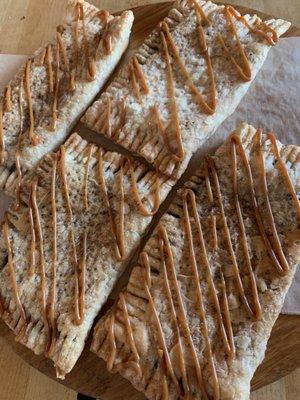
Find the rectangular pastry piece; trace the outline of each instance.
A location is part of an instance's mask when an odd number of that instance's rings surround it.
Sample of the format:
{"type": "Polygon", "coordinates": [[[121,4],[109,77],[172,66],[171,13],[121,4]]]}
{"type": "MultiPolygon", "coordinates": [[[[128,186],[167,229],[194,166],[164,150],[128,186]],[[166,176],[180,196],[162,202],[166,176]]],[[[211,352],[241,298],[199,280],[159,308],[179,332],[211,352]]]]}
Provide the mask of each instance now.
{"type": "Polygon", "coordinates": [[[107,362],[108,369],[113,372],[118,371],[149,399],[172,399],[185,398],[200,399],[249,400],[251,379],[258,365],[262,362],[272,327],[278,315],[300,259],[300,147],[279,144],[272,133],[265,135],[250,126],[245,124],[231,135],[225,144],[218,149],[214,156],[205,158],[196,173],[179,192],[140,256],[140,264],[133,269],[127,288],[120,295],[112,310],[100,320],[95,329],[92,350],[107,362]]]}
{"type": "Polygon", "coordinates": [[[247,15],[242,16],[231,6],[217,5],[211,2],[194,0],[179,2],[176,8],[172,9],[169,15],[148,38],[133,58],[95,103],[87,111],[82,120],[90,129],[103,134],[145,158],[159,170],[178,177],[182,174],[193,152],[205,142],[222,122],[234,111],[262,66],[271,47],[276,44],[278,37],[289,28],[290,23],[279,19],[274,19],[263,22],[259,17],[247,15]]]}
{"type": "Polygon", "coordinates": [[[137,247],[159,206],[170,190],[173,181],[150,170],[147,166],[116,153],[106,152],[95,145],[89,144],[74,133],[57,153],[48,154],[35,169],[27,174],[21,188],[21,200],[17,210],[13,209],[7,213],[3,224],[0,245],[1,266],[0,277],[1,311],[3,319],[16,335],[16,339],[38,354],[43,353],[55,363],[58,376],[62,377],[71,370],[81,353],[89,331],[95,318],[124,269],[129,257],[137,247]]]}
{"type": "Polygon", "coordinates": [[[68,10],[65,24],[57,27],[56,33],[52,41],[43,48],[38,49],[21,68],[13,80],[9,83],[0,99],[0,188],[4,188],[11,194],[9,186],[15,181],[20,184],[24,172],[30,169],[47,153],[56,149],[64,141],[79,118],[105,83],[119,61],[128,44],[133,18],[132,11],[127,11],[116,17],[111,16],[107,11],[101,11],[87,2],[74,0],[69,2],[68,10]]]}

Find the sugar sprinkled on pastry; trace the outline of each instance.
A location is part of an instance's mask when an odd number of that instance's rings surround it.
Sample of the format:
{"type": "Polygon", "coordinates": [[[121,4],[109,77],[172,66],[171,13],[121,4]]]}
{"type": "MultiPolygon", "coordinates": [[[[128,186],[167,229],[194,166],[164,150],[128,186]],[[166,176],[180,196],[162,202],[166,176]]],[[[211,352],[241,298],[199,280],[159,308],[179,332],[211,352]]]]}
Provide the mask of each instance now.
{"type": "Polygon", "coordinates": [[[180,190],[140,255],[140,263],[133,270],[127,287],[120,295],[111,311],[100,320],[94,331],[92,350],[107,362],[108,369],[113,372],[119,372],[149,399],[176,399],[180,398],[234,400],[249,400],[251,378],[263,358],[272,327],[278,315],[300,259],[300,147],[284,145],[277,141],[273,133],[264,134],[251,126],[244,124],[232,134],[213,156],[204,157],[196,173],[180,190]]]}
{"type": "Polygon", "coordinates": [[[133,15],[131,11],[126,11],[115,18],[106,11],[100,10],[84,1],[70,1],[65,24],[58,26],[53,40],[44,47],[37,50],[25,63],[12,81],[8,84],[0,101],[0,186],[13,195],[18,196],[18,187],[25,172],[30,169],[47,153],[56,149],[65,140],[79,118],[100,90],[114,69],[128,45],[129,37],[133,20],[133,15]]]}
{"type": "Polygon", "coordinates": [[[103,134],[125,147],[145,158],[159,170],[178,177],[183,173],[194,151],[208,139],[222,122],[233,112],[248,89],[265,60],[269,50],[276,44],[278,37],[289,28],[290,23],[279,19],[263,21],[255,15],[241,15],[231,6],[217,5],[209,1],[180,1],[159,26],[146,40],[137,53],[94,104],[87,111],[82,120],[90,129],[103,134]]]}
{"type": "Polygon", "coordinates": [[[174,182],[150,169],[145,165],[114,152],[107,152],[93,144],[89,144],[74,133],[58,152],[47,155],[38,165],[35,170],[27,173],[21,187],[20,203],[17,210],[15,206],[6,214],[2,227],[0,246],[1,265],[0,278],[1,310],[2,318],[14,332],[17,340],[39,354],[43,353],[54,361],[59,378],[71,370],[81,353],[94,320],[124,269],[129,257],[139,244],[141,238],[161,203],[165,198],[174,182]]]}

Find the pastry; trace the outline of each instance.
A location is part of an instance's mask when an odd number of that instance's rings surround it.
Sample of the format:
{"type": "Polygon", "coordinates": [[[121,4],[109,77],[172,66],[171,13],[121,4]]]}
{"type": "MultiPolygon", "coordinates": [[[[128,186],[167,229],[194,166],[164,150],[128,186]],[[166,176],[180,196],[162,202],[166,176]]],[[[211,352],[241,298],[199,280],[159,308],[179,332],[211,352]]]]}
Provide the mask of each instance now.
{"type": "Polygon", "coordinates": [[[140,262],[133,270],[127,287],[120,295],[111,311],[99,321],[94,332],[92,350],[107,362],[108,369],[113,372],[118,371],[149,399],[175,399],[182,398],[201,399],[244,400],[249,399],[251,378],[263,358],[272,327],[278,315],[300,259],[300,148],[296,146],[286,146],[277,141],[273,133],[264,134],[245,123],[231,135],[225,144],[220,147],[213,156],[205,156],[196,173],[180,190],[140,255],[140,262]]]}
{"type": "Polygon", "coordinates": [[[89,109],[81,120],[93,131],[103,134],[146,159],[162,172],[179,177],[185,169],[192,153],[208,139],[216,129],[234,110],[246,92],[266,58],[268,52],[277,41],[279,36],[289,28],[290,23],[279,19],[263,21],[255,15],[242,16],[231,6],[217,5],[209,1],[179,1],[176,7],[170,11],[169,15],[148,38],[133,58],[122,70],[96,102],[89,109]]]}
{"type": "Polygon", "coordinates": [[[129,257],[138,245],[160,204],[166,196],[174,182],[150,169],[145,165],[117,153],[107,152],[93,144],[89,144],[76,134],[72,134],[58,152],[47,155],[33,171],[28,172],[24,178],[20,193],[20,204],[16,211],[15,206],[5,215],[0,242],[1,270],[0,275],[1,313],[4,320],[16,335],[16,339],[38,354],[43,353],[54,361],[58,376],[62,378],[71,370],[81,353],[87,336],[95,318],[124,269],[129,257]]]}
{"type": "Polygon", "coordinates": [[[128,44],[133,18],[132,11],[126,11],[117,17],[113,17],[106,11],[101,11],[84,1],[69,1],[66,23],[57,27],[56,33],[52,41],[35,52],[25,63],[12,81],[7,86],[0,100],[0,187],[18,198],[18,188],[25,172],[29,170],[47,153],[56,149],[64,141],[79,118],[105,83],[120,59],[128,44]],[[11,185],[15,188],[13,192],[11,185]]]}

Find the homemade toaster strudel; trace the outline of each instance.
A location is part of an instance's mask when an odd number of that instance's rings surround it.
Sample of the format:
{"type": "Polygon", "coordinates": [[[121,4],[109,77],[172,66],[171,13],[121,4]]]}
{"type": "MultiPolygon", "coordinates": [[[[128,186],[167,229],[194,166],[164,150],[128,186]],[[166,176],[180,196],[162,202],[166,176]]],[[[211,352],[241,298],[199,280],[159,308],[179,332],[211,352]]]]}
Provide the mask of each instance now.
{"type": "Polygon", "coordinates": [[[15,77],[7,86],[0,100],[0,188],[5,188],[11,195],[18,195],[18,189],[24,172],[31,168],[47,153],[54,150],[64,141],[79,118],[102,87],[119,61],[128,44],[133,19],[133,15],[131,11],[124,12],[119,16],[114,17],[106,11],[101,11],[85,1],[70,1],[65,24],[57,27],[55,38],[44,47],[38,50],[26,62],[15,77]],[[11,192],[11,183],[16,188],[16,192],[11,192]]]}
{"type": "Polygon", "coordinates": [[[133,58],[121,71],[108,88],[88,110],[81,120],[91,129],[103,134],[132,151],[144,157],[158,169],[164,172],[178,177],[184,171],[193,152],[203,144],[217,128],[235,109],[263,64],[270,48],[277,43],[278,37],[289,28],[290,23],[279,19],[263,21],[255,15],[241,15],[231,6],[217,5],[209,1],[179,1],[176,6],[148,38],[133,58]]]}
{"type": "Polygon", "coordinates": [[[86,339],[94,320],[123,270],[129,257],[136,248],[152,219],[174,182],[150,169],[145,165],[117,153],[105,151],[93,144],[89,144],[76,134],[72,134],[58,152],[47,155],[33,171],[27,173],[21,188],[21,200],[17,210],[13,209],[5,215],[0,242],[0,301],[2,318],[16,335],[16,339],[38,354],[43,353],[54,361],[58,376],[62,378],[71,370],[81,353],[86,339]]]}
{"type": "Polygon", "coordinates": [[[244,123],[216,152],[214,156],[204,158],[197,172],[180,190],[141,254],[139,265],[133,269],[127,288],[120,295],[111,311],[100,320],[94,331],[92,350],[107,362],[108,369],[113,372],[118,371],[149,399],[175,399],[182,398],[201,399],[244,400],[249,399],[251,378],[263,358],[272,327],[278,315],[300,259],[300,147],[279,144],[272,132],[262,136],[262,132],[244,123]]]}

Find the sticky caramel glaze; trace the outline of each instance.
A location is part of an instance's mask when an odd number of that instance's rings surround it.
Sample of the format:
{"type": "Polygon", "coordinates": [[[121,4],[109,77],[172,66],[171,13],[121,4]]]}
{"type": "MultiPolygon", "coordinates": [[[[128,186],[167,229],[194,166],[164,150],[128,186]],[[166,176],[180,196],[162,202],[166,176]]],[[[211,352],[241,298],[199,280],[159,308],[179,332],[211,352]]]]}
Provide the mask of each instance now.
{"type": "Polygon", "coordinates": [[[121,307],[122,307],[127,336],[131,350],[132,353],[134,358],[134,363],[136,364],[136,368],[135,368],[138,372],[138,374],[141,378],[142,372],[140,364],[140,357],[137,350],[133,333],[130,320],[129,317],[126,303],[124,295],[125,294],[121,292],[119,296],[121,307]]]}
{"type": "Polygon", "coordinates": [[[175,327],[176,331],[176,335],[179,353],[179,367],[181,372],[184,394],[187,395],[190,393],[190,390],[188,381],[186,368],[184,355],[181,336],[180,335],[180,330],[177,318],[176,309],[173,301],[172,294],[168,277],[164,253],[164,242],[160,238],[159,244],[160,254],[164,280],[165,287],[168,300],[171,311],[172,317],[175,327]]]}
{"type": "Polygon", "coordinates": [[[200,108],[210,115],[214,114],[216,107],[216,91],[214,75],[213,69],[210,56],[208,50],[206,42],[205,35],[201,23],[201,17],[199,13],[196,8],[197,24],[197,29],[200,53],[204,58],[206,63],[210,84],[211,94],[211,99],[210,104],[206,101],[194,83],[180,55],[179,51],[174,42],[168,26],[166,22],[162,22],[162,29],[166,36],[169,44],[171,48],[172,52],[174,58],[178,64],[183,75],[200,108]]]}
{"type": "Polygon", "coordinates": [[[134,56],[129,66],[130,73],[130,77],[134,91],[136,96],[140,103],[142,101],[141,94],[141,89],[145,94],[149,94],[149,89],[145,76],[136,56],[134,56]]]}
{"type": "Polygon", "coordinates": [[[253,272],[251,268],[250,275],[252,296],[254,303],[253,307],[250,305],[245,292],[243,284],[231,239],[230,231],[228,225],[223,203],[223,199],[220,187],[218,175],[214,162],[214,160],[210,157],[206,157],[211,171],[216,192],[217,201],[219,206],[220,211],[223,224],[223,228],[224,234],[231,260],[233,269],[234,276],[240,298],[248,314],[251,318],[258,319],[260,316],[260,309],[258,306],[260,300],[256,298],[257,292],[255,277],[254,279],[255,286],[251,277],[251,275],[253,272]]]}
{"type": "Polygon", "coordinates": [[[160,204],[160,195],[161,183],[160,179],[158,175],[156,176],[155,189],[153,207],[152,211],[147,210],[147,209],[144,205],[140,195],[136,178],[132,163],[130,159],[128,157],[127,162],[127,163],[129,167],[129,171],[131,179],[132,189],[132,193],[136,201],[140,211],[142,215],[146,217],[149,216],[153,216],[158,211],[160,204]]]}
{"type": "MultiPolygon", "coordinates": [[[[197,302],[199,309],[199,316],[202,322],[203,328],[202,328],[205,344],[205,351],[207,354],[208,362],[212,376],[213,398],[217,400],[220,398],[220,390],[218,377],[216,371],[209,334],[206,318],[206,314],[200,280],[193,242],[193,237],[190,220],[187,202],[187,196],[191,196],[192,201],[193,215],[194,218],[197,222],[197,227],[199,231],[200,221],[198,217],[198,213],[196,207],[195,197],[192,191],[187,191],[184,206],[185,225],[187,233],[190,259],[197,295],[198,300],[197,302]]],[[[225,343],[229,348],[229,344],[225,332],[225,328],[222,320],[221,322],[222,330],[226,339],[225,343]]],[[[210,282],[210,287],[215,289],[211,273],[208,274],[210,282]]],[[[205,244],[201,243],[202,250],[205,249],[205,244]]],[[[217,297],[215,292],[214,300],[216,301],[217,297]]],[[[204,250],[206,257],[207,257],[206,251],[204,250]]],[[[207,269],[210,271],[209,265],[207,269]]],[[[221,311],[219,307],[219,311],[221,315],[221,311]]]]}
{"type": "Polygon", "coordinates": [[[44,321],[44,325],[48,339],[49,339],[49,326],[47,312],[46,289],[46,283],[45,262],[44,249],[42,228],[41,223],[40,216],[37,199],[37,182],[36,180],[31,183],[31,190],[30,207],[32,208],[34,224],[34,229],[36,230],[36,234],[38,243],[39,261],[40,273],[40,292],[42,307],[42,312],[44,321]]]}
{"type": "Polygon", "coordinates": [[[22,173],[20,157],[20,148],[21,140],[23,133],[23,115],[22,96],[23,86],[21,80],[19,88],[18,104],[19,102],[20,124],[20,128],[17,143],[17,147],[15,155],[15,164],[17,175],[15,193],[16,200],[13,206],[13,208],[15,211],[19,208],[21,200],[20,195],[21,197],[21,191],[22,173]]]}
{"type": "Polygon", "coordinates": [[[5,161],[5,144],[4,138],[3,119],[3,100],[0,100],[0,165],[3,165],[5,161]]]}
{"type": "Polygon", "coordinates": [[[84,46],[85,50],[86,64],[86,77],[88,81],[91,81],[95,79],[96,72],[96,68],[95,59],[90,55],[90,51],[86,30],[84,9],[82,4],[78,2],[76,6],[77,7],[77,11],[78,19],[82,21],[82,27],[84,46]]]}
{"type": "Polygon", "coordinates": [[[172,380],[177,388],[179,388],[179,384],[174,371],[173,367],[167,347],[164,334],[155,305],[154,301],[149,288],[146,282],[145,283],[145,290],[149,303],[150,308],[157,330],[157,340],[160,347],[163,352],[166,365],[166,368],[172,380]]]}
{"type": "Polygon", "coordinates": [[[86,260],[87,238],[87,231],[85,230],[83,235],[82,246],[82,255],[79,266],[75,271],[75,321],[76,325],[80,325],[83,323],[85,315],[85,286],[86,264],[86,260]]]}
{"type": "Polygon", "coordinates": [[[120,193],[121,201],[119,202],[120,208],[120,228],[118,229],[115,222],[112,208],[108,194],[104,175],[103,158],[103,150],[99,147],[98,154],[98,174],[100,193],[104,195],[104,201],[108,212],[112,234],[115,239],[114,243],[115,249],[115,255],[118,261],[123,260],[125,256],[124,219],[124,199],[123,176],[123,167],[122,165],[119,172],[120,186],[120,193]]]}
{"type": "Polygon", "coordinates": [[[49,323],[49,338],[48,343],[45,354],[49,358],[53,353],[54,348],[56,340],[57,332],[56,322],[55,315],[56,291],[57,262],[57,217],[56,194],[56,184],[57,164],[58,162],[56,156],[53,162],[51,181],[51,197],[52,219],[53,240],[52,261],[52,284],[49,291],[49,301],[47,309],[47,319],[49,323]]]}
{"type": "Polygon", "coordinates": [[[88,210],[89,205],[88,200],[88,179],[89,169],[90,163],[94,148],[94,146],[92,143],[90,146],[89,144],[88,151],[87,160],[85,165],[84,184],[84,202],[85,210],[88,210]]]}
{"type": "Polygon", "coordinates": [[[34,133],[34,115],[33,111],[32,98],[30,81],[30,77],[32,61],[33,60],[29,59],[26,64],[25,69],[25,74],[24,78],[25,84],[25,90],[27,95],[27,99],[29,112],[30,122],[29,129],[28,134],[29,132],[29,139],[32,145],[37,145],[39,141],[38,137],[34,133]]]}
{"type": "MultiPolygon", "coordinates": [[[[164,256],[164,252],[163,243],[160,239],[159,245],[165,286],[169,305],[171,309],[172,317],[175,327],[176,331],[176,335],[179,351],[179,367],[181,372],[183,388],[185,393],[189,393],[189,389],[185,363],[184,359],[182,343],[179,326],[177,321],[177,317],[175,308],[172,296],[165,263],[164,256]]],[[[156,312],[158,319],[155,317],[157,327],[159,336],[159,341],[161,349],[158,350],[158,353],[162,352],[161,353],[160,359],[165,357],[167,369],[173,381],[179,390],[179,384],[177,378],[175,383],[174,379],[175,375],[172,363],[170,359],[166,344],[164,336],[162,329],[160,325],[159,318],[157,312],[156,312]]],[[[152,284],[151,283],[151,270],[148,255],[145,251],[140,254],[140,262],[144,269],[145,270],[144,283],[147,286],[146,291],[148,294],[148,298],[149,300],[149,295],[152,284]]],[[[163,393],[166,393],[166,389],[168,389],[167,380],[165,380],[165,386],[163,389],[163,393]]],[[[154,300],[151,304],[151,308],[153,311],[153,305],[155,308],[154,300]]]]}
{"type": "Polygon", "coordinates": [[[107,367],[108,371],[112,371],[112,369],[113,369],[117,351],[114,329],[115,321],[115,314],[117,303],[116,301],[115,304],[111,312],[109,319],[108,340],[110,344],[110,350],[107,361],[107,367]]]}
{"type": "MultiPolygon", "coordinates": [[[[204,309],[201,305],[203,306],[200,281],[194,247],[194,240],[191,225],[191,220],[189,208],[189,203],[191,207],[192,219],[197,227],[197,241],[200,245],[202,261],[205,267],[206,274],[210,290],[217,316],[218,323],[225,351],[229,358],[233,358],[235,354],[235,347],[234,343],[229,310],[226,305],[227,303],[223,301],[223,311],[221,308],[216,287],[214,281],[204,239],[200,217],[198,213],[195,195],[193,191],[188,188],[184,193],[184,204],[183,202],[184,217],[188,240],[193,273],[194,275],[197,288],[198,296],[200,300],[201,318],[205,315],[204,309]],[[225,317],[225,321],[230,321],[230,328],[228,329],[227,323],[223,321],[223,314],[225,317]]],[[[204,334],[207,344],[209,358],[212,371],[213,371],[214,383],[216,390],[218,381],[216,375],[209,337],[206,325],[206,321],[204,318],[204,334]]]]}
{"type": "Polygon", "coordinates": [[[11,87],[9,83],[8,86],[5,87],[4,93],[5,105],[4,110],[5,108],[5,112],[10,112],[12,108],[12,98],[11,87]]]}
{"type": "Polygon", "coordinates": [[[7,251],[8,259],[8,266],[11,285],[12,290],[15,303],[19,311],[20,317],[22,320],[24,327],[28,326],[27,325],[27,320],[24,308],[20,299],[20,296],[14,267],[13,258],[13,252],[11,243],[10,238],[10,234],[7,217],[6,215],[5,217],[2,229],[3,235],[5,242],[7,251]]]}
{"type": "Polygon", "coordinates": [[[260,23],[264,30],[256,28],[251,27],[245,18],[241,15],[238,12],[234,7],[230,6],[225,6],[225,10],[224,10],[227,14],[231,15],[244,24],[249,30],[252,33],[262,37],[264,39],[271,45],[275,45],[278,41],[278,37],[277,33],[272,27],[268,26],[265,22],[261,21],[260,22],[260,23]],[[271,36],[270,36],[266,33],[271,33],[271,36]]]}
{"type": "Polygon", "coordinates": [[[256,280],[252,265],[248,246],[247,241],[247,236],[244,222],[241,208],[239,199],[238,186],[237,175],[238,171],[237,168],[237,164],[236,147],[233,141],[231,144],[231,151],[232,173],[232,177],[233,191],[234,201],[236,212],[238,219],[241,240],[246,263],[248,276],[250,280],[250,284],[253,297],[254,306],[253,315],[256,319],[261,319],[262,315],[262,311],[259,299],[257,288],[256,280]]]}
{"type": "MultiPolygon", "coordinates": [[[[208,168],[207,162],[204,159],[204,165],[205,181],[209,202],[212,204],[214,200],[209,177],[208,168]]],[[[215,215],[211,215],[211,219],[213,238],[213,249],[217,251],[218,245],[217,226],[216,216],[215,215]]]]}
{"type": "Polygon", "coordinates": [[[172,285],[176,294],[178,307],[177,317],[182,328],[184,332],[184,335],[188,343],[191,355],[192,361],[196,370],[196,373],[199,390],[200,390],[205,400],[209,399],[203,380],[202,376],[202,372],[198,357],[193,341],[191,332],[188,323],[185,309],[176,273],[176,270],[173,255],[168,236],[166,229],[163,225],[160,225],[158,232],[160,237],[163,241],[164,245],[164,250],[167,256],[168,263],[170,271],[171,271],[172,285]]]}
{"type": "Polygon", "coordinates": [[[161,29],[160,34],[163,46],[163,52],[167,68],[168,97],[170,98],[171,106],[170,105],[171,121],[169,126],[167,129],[171,126],[172,128],[174,127],[175,132],[171,132],[172,134],[171,140],[173,138],[173,134],[175,134],[175,139],[177,142],[178,149],[176,154],[172,152],[175,155],[179,161],[183,160],[185,153],[183,146],[179,119],[176,101],[175,92],[173,73],[172,69],[170,56],[165,35],[164,31],[161,29]]]}
{"type": "Polygon", "coordinates": [[[252,76],[250,63],[247,57],[243,46],[241,42],[236,28],[232,20],[232,15],[230,11],[230,7],[225,5],[224,11],[225,17],[233,35],[236,40],[236,43],[241,57],[242,65],[239,64],[232,55],[231,52],[225,43],[224,38],[219,33],[218,38],[225,52],[235,67],[241,79],[246,82],[250,81],[252,76]]]}
{"type": "MultiPolygon", "coordinates": [[[[256,197],[256,193],[250,165],[247,156],[240,139],[239,135],[233,135],[231,138],[232,143],[234,143],[238,150],[241,158],[248,182],[250,190],[249,192],[251,199],[252,204],[254,211],[257,224],[268,253],[276,269],[280,275],[285,275],[288,271],[289,266],[285,263],[281,264],[282,259],[278,259],[276,252],[274,250],[264,226],[263,220],[258,204],[256,197]]],[[[266,180],[264,166],[264,162],[262,158],[261,146],[259,145],[260,150],[259,151],[261,160],[261,168],[263,168],[263,183],[266,184],[266,180]]],[[[264,192],[267,192],[267,187],[264,187],[264,192]]],[[[272,224],[273,217],[270,222],[272,224]]],[[[266,203],[268,200],[266,197],[266,203]]],[[[279,245],[281,247],[280,242],[279,245]]],[[[273,228],[274,231],[274,225],[273,228]]]]}
{"type": "Polygon", "coordinates": [[[296,207],[296,211],[298,219],[300,219],[300,203],[298,197],[291,179],[288,172],[285,164],[281,158],[276,139],[274,133],[270,132],[267,135],[268,139],[271,141],[272,149],[274,156],[276,160],[277,161],[276,166],[284,178],[289,191],[292,197],[296,207]]]}
{"type": "Polygon", "coordinates": [[[55,80],[52,109],[52,126],[51,128],[53,132],[56,128],[57,121],[58,105],[59,84],[60,74],[60,49],[58,43],[56,46],[56,53],[55,51],[56,57],[55,80]]]}
{"type": "Polygon", "coordinates": [[[78,304],[78,291],[79,287],[78,286],[80,273],[79,269],[77,253],[74,230],[73,225],[73,215],[71,203],[69,193],[69,189],[66,172],[65,159],[66,156],[65,151],[65,147],[62,145],[60,149],[60,172],[63,185],[63,190],[66,201],[67,212],[69,218],[70,236],[73,255],[75,279],[75,304],[74,309],[75,313],[74,320],[76,324],[81,324],[81,319],[78,310],[79,309],[78,304]]]}
{"type": "Polygon", "coordinates": [[[44,51],[44,53],[41,60],[41,65],[44,65],[46,62],[46,66],[48,75],[49,88],[49,92],[52,93],[54,89],[53,73],[53,69],[52,65],[53,61],[52,46],[52,44],[48,44],[48,45],[44,51]]]}
{"type": "Polygon", "coordinates": [[[278,235],[271,206],[269,198],[268,189],[264,156],[263,155],[261,139],[262,133],[260,129],[256,132],[256,137],[258,144],[258,148],[259,160],[262,173],[262,189],[264,197],[264,201],[266,206],[267,215],[267,221],[272,233],[273,239],[272,241],[273,247],[277,255],[277,258],[280,264],[281,270],[280,268],[280,273],[284,275],[288,274],[289,268],[290,268],[283,251],[279,236],[278,235]]]}
{"type": "Polygon", "coordinates": [[[30,277],[34,275],[35,271],[36,261],[35,248],[36,250],[36,238],[34,222],[33,214],[32,197],[32,192],[31,192],[29,200],[29,206],[28,210],[29,216],[28,214],[29,219],[30,229],[31,234],[30,251],[30,258],[29,269],[28,273],[30,277]]]}

